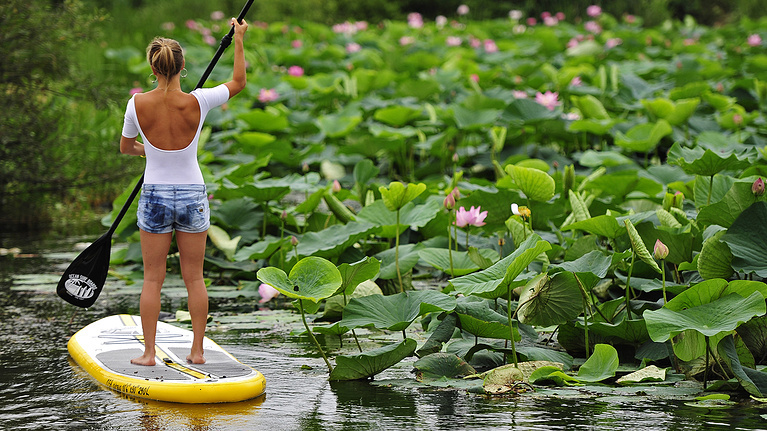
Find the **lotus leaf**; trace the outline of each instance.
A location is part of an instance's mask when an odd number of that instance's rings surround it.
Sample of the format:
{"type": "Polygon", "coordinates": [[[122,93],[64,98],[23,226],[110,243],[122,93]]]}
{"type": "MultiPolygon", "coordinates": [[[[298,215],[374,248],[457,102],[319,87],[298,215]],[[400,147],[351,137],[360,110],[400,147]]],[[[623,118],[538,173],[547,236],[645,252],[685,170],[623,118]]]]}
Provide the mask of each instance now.
{"type": "Polygon", "coordinates": [[[301,236],[297,248],[297,252],[301,255],[305,256],[314,255],[322,257],[330,257],[339,255],[360,239],[365,238],[371,233],[379,228],[367,222],[351,222],[344,225],[333,225],[319,232],[309,232],[301,236]]]}
{"type": "Polygon", "coordinates": [[[529,199],[542,202],[546,202],[554,196],[555,190],[555,181],[548,173],[535,169],[512,165],[508,165],[505,169],[515,183],[529,199]]]}
{"type": "Polygon", "coordinates": [[[625,135],[619,131],[615,133],[615,144],[620,147],[635,152],[647,153],[653,150],[659,143],[662,138],[671,134],[673,130],[666,120],[661,119],[656,123],[645,123],[637,125],[631,128],[625,135]]]}
{"type": "Polygon", "coordinates": [[[456,355],[451,353],[443,353],[439,352],[430,354],[417,360],[413,365],[417,372],[416,379],[420,381],[444,377],[452,378],[475,374],[477,372],[470,365],[456,355]]]}
{"type": "Polygon", "coordinates": [[[300,260],[293,267],[288,275],[279,268],[271,267],[266,267],[259,270],[256,275],[259,280],[273,287],[287,297],[295,299],[305,299],[316,303],[334,294],[342,282],[341,275],[335,265],[323,258],[311,256],[300,260]]]}
{"type": "Polygon", "coordinates": [[[748,393],[755,397],[761,398],[767,396],[767,373],[761,372],[741,365],[735,346],[734,340],[732,336],[727,336],[720,342],[717,347],[721,357],[727,362],[738,380],[748,393]]]}
{"type": "MultiPolygon", "coordinates": [[[[478,337],[509,340],[511,336],[511,332],[509,328],[509,320],[507,316],[489,308],[485,302],[473,302],[463,301],[456,304],[455,310],[458,315],[461,329],[478,337]]],[[[513,330],[515,342],[521,340],[521,336],[516,325],[513,325],[513,330]]]]}
{"type": "Polygon", "coordinates": [[[735,169],[747,166],[751,158],[755,156],[755,152],[749,150],[738,152],[734,150],[717,152],[701,147],[684,147],[677,142],[669,149],[667,162],[672,165],[677,165],[683,168],[686,173],[706,176],[710,177],[726,169],[735,169]]]}
{"type": "Polygon", "coordinates": [[[223,229],[214,225],[210,225],[208,232],[208,236],[216,247],[223,252],[227,259],[233,260],[237,246],[242,236],[238,236],[230,239],[228,233],[223,229]]]}
{"type": "Polygon", "coordinates": [[[521,292],[517,312],[518,317],[521,323],[539,326],[550,326],[562,324],[577,317],[583,310],[581,293],[574,275],[569,272],[560,272],[551,277],[546,274],[541,274],[530,280],[521,292]]]}
{"type": "Polygon", "coordinates": [[[391,211],[397,211],[403,208],[408,203],[415,199],[415,198],[426,190],[426,185],[422,183],[414,184],[405,184],[396,181],[390,183],[388,187],[381,186],[379,189],[385,206],[391,211]]]}
{"type": "Polygon", "coordinates": [[[440,292],[427,290],[425,291],[409,291],[387,296],[373,295],[352,299],[344,310],[342,324],[350,328],[368,326],[395,331],[404,331],[418,317],[431,312],[444,311],[452,311],[455,307],[455,298],[449,296],[440,292]]]}
{"type": "Polygon", "coordinates": [[[333,381],[346,380],[354,380],[370,378],[403,360],[405,358],[413,354],[417,346],[416,341],[408,338],[399,343],[394,344],[353,356],[339,355],[336,358],[336,366],[330,374],[329,380],[333,381]]]}
{"type": "MultiPolygon", "coordinates": [[[[419,251],[425,248],[424,244],[418,243],[416,244],[409,244],[399,247],[399,259],[400,271],[408,272],[418,264],[420,258],[419,251]]],[[[381,263],[379,278],[387,280],[397,278],[396,263],[395,259],[396,249],[388,249],[375,255],[376,259],[380,259],[381,263]]]]}
{"type": "MultiPolygon", "coordinates": [[[[421,260],[437,269],[453,276],[462,276],[479,270],[480,268],[469,256],[468,252],[455,252],[450,253],[449,250],[441,248],[426,248],[419,251],[419,255],[421,260]],[[450,261],[452,253],[452,266],[450,261]]],[[[498,256],[494,250],[487,249],[483,249],[478,252],[483,259],[492,259],[498,256]]]]}
{"type": "Polygon", "coordinates": [[[753,204],[741,213],[724,236],[722,240],[728,245],[734,257],[732,263],[734,269],[748,273],[753,272],[762,277],[767,277],[767,231],[767,202],[760,201],[753,204]]]}
{"type": "Polygon", "coordinates": [[[411,226],[417,228],[424,226],[436,217],[441,207],[440,202],[435,199],[431,199],[422,204],[416,205],[412,202],[407,202],[400,209],[399,227],[397,224],[397,217],[396,210],[389,210],[382,200],[378,200],[364,207],[357,215],[358,219],[369,222],[382,228],[379,235],[385,238],[392,238],[400,234],[406,229],[411,226]]]}
{"type": "Polygon", "coordinates": [[[536,369],[530,376],[528,382],[532,384],[543,385],[548,383],[552,383],[557,386],[574,386],[581,385],[579,379],[564,373],[560,368],[553,366],[547,366],[536,369]]]}
{"type": "Polygon", "coordinates": [[[595,344],[593,353],[579,369],[577,379],[581,382],[597,382],[614,377],[619,364],[619,360],[617,350],[613,347],[607,344],[595,344]]]}

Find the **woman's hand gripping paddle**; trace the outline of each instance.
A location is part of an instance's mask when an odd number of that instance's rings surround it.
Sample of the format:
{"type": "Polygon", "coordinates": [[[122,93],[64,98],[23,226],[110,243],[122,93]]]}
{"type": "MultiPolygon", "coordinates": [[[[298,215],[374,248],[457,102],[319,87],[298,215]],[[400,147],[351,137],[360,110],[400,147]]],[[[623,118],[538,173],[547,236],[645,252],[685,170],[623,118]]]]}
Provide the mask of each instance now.
{"type": "MultiPolygon", "coordinates": [[[[143,174],[108,231],[77,256],[64,273],[59,281],[57,288],[57,294],[66,301],[76,306],[84,308],[90,307],[96,300],[104,286],[108,274],[111,251],[111,240],[114,232],[143,185],[143,174]]],[[[195,88],[201,88],[225,49],[230,45],[234,34],[234,24],[230,32],[222,38],[220,45],[213,58],[195,88]]],[[[254,0],[248,0],[237,19],[238,23],[242,21],[254,0]]]]}

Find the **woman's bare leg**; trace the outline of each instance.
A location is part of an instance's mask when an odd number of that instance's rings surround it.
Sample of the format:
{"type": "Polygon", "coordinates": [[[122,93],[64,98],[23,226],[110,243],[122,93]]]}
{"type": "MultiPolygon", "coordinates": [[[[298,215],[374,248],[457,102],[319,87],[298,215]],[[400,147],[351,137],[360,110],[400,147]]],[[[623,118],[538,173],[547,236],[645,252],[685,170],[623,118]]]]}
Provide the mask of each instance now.
{"type": "Polygon", "coordinates": [[[132,359],[131,363],[150,366],[155,365],[155,340],[157,323],[161,306],[160,294],[166,273],[166,260],[172,237],[172,233],[162,234],[155,234],[140,230],[141,247],[144,266],[144,281],[140,301],[140,311],[145,347],[144,354],[137,358],[132,359]]]}
{"type": "Polygon", "coordinates": [[[206,328],[208,312],[208,295],[203,276],[203,266],[207,235],[207,231],[199,233],[188,233],[176,231],[176,240],[178,245],[182,276],[188,292],[188,306],[192,321],[193,337],[193,342],[190,355],[186,357],[188,362],[198,364],[206,363],[203,354],[203,341],[206,328]]]}

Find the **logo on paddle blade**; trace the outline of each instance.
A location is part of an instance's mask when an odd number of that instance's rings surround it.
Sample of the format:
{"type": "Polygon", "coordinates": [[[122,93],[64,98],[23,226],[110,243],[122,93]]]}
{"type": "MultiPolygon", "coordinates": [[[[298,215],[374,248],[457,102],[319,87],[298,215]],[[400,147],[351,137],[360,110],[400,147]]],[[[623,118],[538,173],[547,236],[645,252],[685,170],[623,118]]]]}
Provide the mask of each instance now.
{"type": "Polygon", "coordinates": [[[78,299],[84,300],[93,297],[97,288],[96,284],[91,279],[84,275],[76,274],[70,274],[68,279],[65,282],[65,287],[68,293],[78,299]]]}

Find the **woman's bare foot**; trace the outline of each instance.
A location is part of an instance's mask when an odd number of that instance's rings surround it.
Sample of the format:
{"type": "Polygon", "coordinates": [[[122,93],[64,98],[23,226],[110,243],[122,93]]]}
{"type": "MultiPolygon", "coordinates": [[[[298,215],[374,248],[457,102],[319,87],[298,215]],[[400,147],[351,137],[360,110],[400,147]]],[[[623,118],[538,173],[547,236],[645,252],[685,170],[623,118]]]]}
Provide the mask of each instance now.
{"type": "Polygon", "coordinates": [[[155,357],[156,356],[152,355],[145,354],[137,358],[132,359],[129,361],[133,364],[147,366],[153,366],[157,363],[155,361],[155,357]]]}
{"type": "Polygon", "coordinates": [[[187,356],[186,360],[190,363],[195,364],[204,364],[206,361],[202,353],[192,353],[187,356]]]}

